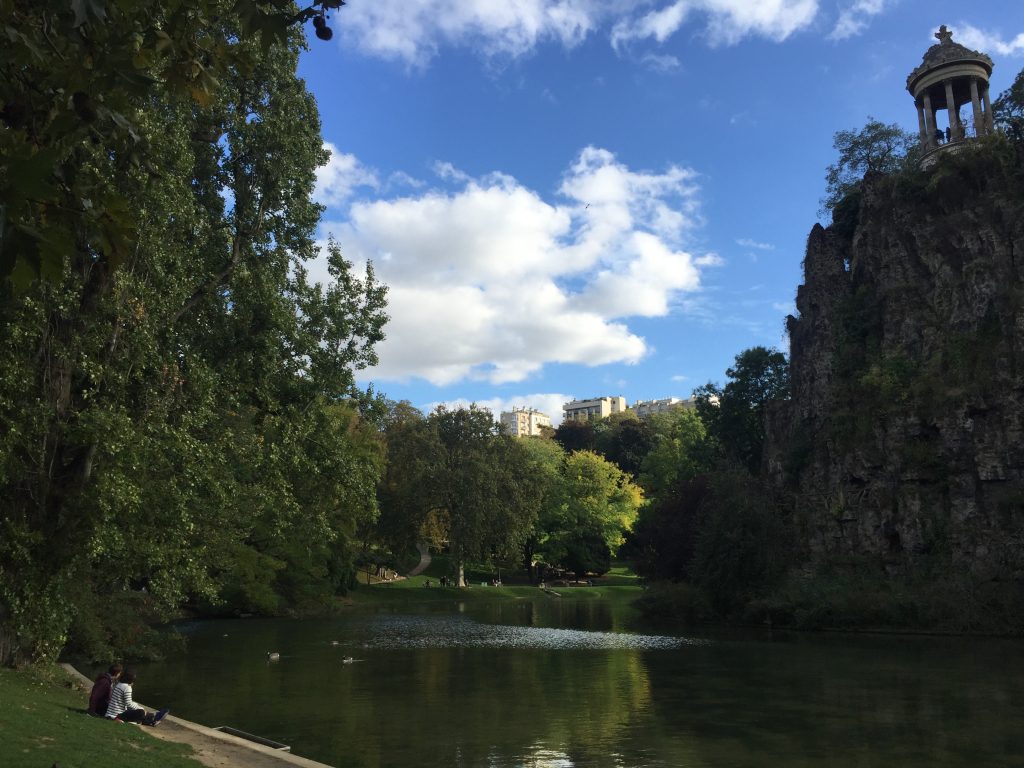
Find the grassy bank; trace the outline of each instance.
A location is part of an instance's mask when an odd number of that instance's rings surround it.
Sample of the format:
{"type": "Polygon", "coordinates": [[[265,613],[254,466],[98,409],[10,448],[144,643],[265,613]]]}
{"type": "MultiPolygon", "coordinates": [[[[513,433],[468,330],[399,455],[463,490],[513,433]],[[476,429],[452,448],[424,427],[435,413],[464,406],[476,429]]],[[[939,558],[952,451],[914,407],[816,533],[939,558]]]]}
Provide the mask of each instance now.
{"type": "Polygon", "coordinates": [[[498,569],[488,570],[468,568],[466,572],[470,588],[440,587],[440,577],[451,573],[451,563],[445,555],[435,555],[427,570],[421,575],[386,583],[362,584],[349,595],[352,605],[373,605],[403,602],[430,602],[516,600],[534,599],[573,600],[634,600],[642,593],[639,579],[624,566],[617,566],[604,576],[593,580],[593,587],[585,584],[564,586],[551,584],[548,593],[528,583],[524,573],[513,567],[501,567],[502,587],[488,586],[498,575],[498,569]]]}
{"type": "Polygon", "coordinates": [[[161,741],[144,732],[140,726],[115,723],[89,717],[84,713],[87,697],[59,667],[35,667],[17,671],[0,668],[0,741],[4,768],[48,768],[56,763],[61,768],[196,768],[202,764],[188,757],[192,749],[183,745],[161,741]]]}

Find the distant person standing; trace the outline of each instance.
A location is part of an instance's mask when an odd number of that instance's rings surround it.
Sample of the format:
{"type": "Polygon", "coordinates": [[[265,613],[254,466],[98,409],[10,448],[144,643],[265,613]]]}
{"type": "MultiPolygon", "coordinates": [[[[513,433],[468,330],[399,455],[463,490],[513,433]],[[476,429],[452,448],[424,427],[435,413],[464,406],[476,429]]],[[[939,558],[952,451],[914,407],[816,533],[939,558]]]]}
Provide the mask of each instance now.
{"type": "Polygon", "coordinates": [[[112,663],[106,672],[96,678],[89,697],[88,714],[97,717],[104,717],[108,708],[112,687],[120,679],[123,669],[122,665],[118,663],[112,663]]]}

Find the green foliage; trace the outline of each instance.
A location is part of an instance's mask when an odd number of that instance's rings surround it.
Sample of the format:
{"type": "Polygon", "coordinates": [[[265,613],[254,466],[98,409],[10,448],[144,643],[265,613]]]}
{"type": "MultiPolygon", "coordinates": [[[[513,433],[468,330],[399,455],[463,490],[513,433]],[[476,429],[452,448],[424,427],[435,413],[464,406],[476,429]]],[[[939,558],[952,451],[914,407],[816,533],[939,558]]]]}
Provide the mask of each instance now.
{"type": "Polygon", "coordinates": [[[639,476],[644,459],[649,454],[654,442],[654,434],[649,420],[639,418],[631,411],[612,415],[592,425],[595,438],[594,450],[635,478],[639,476]]]}
{"type": "MultiPolygon", "coordinates": [[[[140,240],[141,211],[129,196],[105,183],[113,175],[134,174],[156,178],[168,171],[162,154],[145,129],[143,114],[155,98],[204,109],[216,104],[221,84],[238,73],[252,71],[272,44],[282,48],[289,38],[289,28],[338,4],[318,2],[298,13],[290,0],[142,0],[133,2],[0,0],[0,201],[0,279],[12,277],[22,290],[36,277],[58,283],[76,253],[87,255],[100,267],[113,270],[127,260],[140,240]]],[[[216,142],[224,130],[214,119],[195,126],[191,136],[195,142],[216,142]]]]}
{"type": "Polygon", "coordinates": [[[726,371],[730,380],[722,389],[711,383],[696,390],[697,410],[706,427],[708,435],[715,440],[726,457],[741,463],[755,475],[760,469],[765,433],[764,419],[767,404],[771,401],[789,399],[789,379],[788,362],[781,352],[763,347],[754,347],[737,355],[734,366],[726,371]]]}
{"type": "Polygon", "coordinates": [[[650,429],[653,434],[653,443],[641,463],[640,482],[648,498],[659,499],[670,493],[678,484],[692,479],[709,468],[712,457],[704,422],[694,409],[677,408],[665,413],[653,414],[648,420],[650,429]]]}
{"type": "Polygon", "coordinates": [[[697,477],[680,479],[675,486],[643,507],[623,549],[623,554],[631,559],[640,575],[653,580],[690,581],[695,575],[693,566],[699,534],[705,523],[709,482],[706,474],[697,477]]]}
{"type": "Polygon", "coordinates": [[[892,173],[902,168],[908,155],[918,144],[917,137],[905,131],[897,124],[885,124],[870,117],[864,127],[858,131],[846,130],[835,132],[833,146],[839,155],[837,161],[828,167],[826,177],[826,193],[821,202],[821,213],[835,211],[840,203],[856,189],[864,175],[870,173],[892,173]]]}
{"type": "Polygon", "coordinates": [[[139,237],[119,270],[94,249],[73,251],[64,275],[0,303],[0,420],[11,426],[0,437],[0,660],[54,656],[64,644],[74,615],[83,648],[131,647],[104,629],[103,609],[146,597],[147,617],[166,618],[185,602],[238,601],[230,608],[267,610],[318,603],[350,583],[355,527],[375,515],[375,488],[383,451],[353,403],[369,400],[354,386],[353,371],[374,363],[373,345],[382,338],[385,293],[370,269],[359,277],[333,244],[328,249],[331,280],[327,287],[309,283],[301,262],[318,254],[314,238],[321,209],[311,201],[315,168],[325,160],[315,102],[295,76],[298,42],[287,47],[246,44],[249,66],[225,72],[207,106],[186,105],[157,87],[145,110],[134,114],[135,129],[149,145],[160,176],[108,166],[105,147],[87,144],[76,151],[103,189],[128,201],[139,237]],[[192,133],[214,123],[221,139],[215,144],[194,141],[192,133]]]}
{"type": "Polygon", "coordinates": [[[1006,134],[1015,143],[1024,143],[1024,70],[1018,73],[1011,86],[992,103],[994,124],[1006,134]]]}
{"type": "Polygon", "coordinates": [[[830,629],[860,629],[1018,635],[1024,632],[1024,594],[1018,584],[978,579],[962,569],[949,567],[945,558],[936,558],[894,575],[887,572],[880,562],[861,561],[838,568],[826,568],[812,576],[792,575],[765,598],[753,601],[747,608],[746,619],[753,621],[771,620],[774,626],[811,630],[830,629]]]}
{"type": "Polygon", "coordinates": [[[710,492],[705,505],[705,520],[698,535],[693,566],[693,582],[705,591],[718,611],[728,614],[770,588],[787,572],[794,550],[791,526],[785,512],[754,479],[740,469],[724,469],[712,475],[710,492]]]}
{"type": "Polygon", "coordinates": [[[597,437],[595,431],[595,425],[589,421],[585,422],[573,420],[564,420],[555,431],[554,438],[566,451],[571,452],[582,450],[597,450],[597,437]]]}

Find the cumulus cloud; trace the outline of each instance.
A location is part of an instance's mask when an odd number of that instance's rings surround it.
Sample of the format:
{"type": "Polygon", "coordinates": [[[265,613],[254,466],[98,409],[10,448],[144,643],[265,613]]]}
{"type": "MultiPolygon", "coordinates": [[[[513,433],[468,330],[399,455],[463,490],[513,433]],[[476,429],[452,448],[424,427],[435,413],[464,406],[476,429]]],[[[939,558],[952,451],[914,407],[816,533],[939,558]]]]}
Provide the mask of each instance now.
{"type": "Polygon", "coordinates": [[[358,187],[370,187],[375,189],[381,186],[376,173],[362,165],[354,155],[340,152],[334,144],[325,141],[323,147],[330,152],[330,158],[327,163],[316,170],[316,184],[313,197],[319,203],[329,206],[337,206],[349,199],[358,187]]]}
{"type": "Polygon", "coordinates": [[[430,403],[423,409],[429,412],[439,405],[443,405],[450,409],[468,408],[470,404],[474,404],[491,412],[496,422],[500,420],[500,414],[516,408],[533,408],[543,413],[551,418],[552,426],[556,427],[561,423],[563,415],[562,405],[574,399],[573,395],[554,393],[539,393],[510,397],[497,397],[473,401],[463,398],[452,400],[430,403]]]}
{"type": "Polygon", "coordinates": [[[1024,56],[1024,31],[1007,40],[997,33],[985,31],[968,24],[960,24],[955,27],[954,32],[956,41],[972,49],[1004,56],[1024,56]]]}
{"type": "Polygon", "coordinates": [[[344,44],[356,46],[367,53],[419,66],[426,63],[445,45],[474,48],[485,55],[514,57],[526,54],[542,41],[555,41],[568,48],[576,46],[594,29],[604,11],[600,0],[517,0],[513,2],[485,2],[481,0],[374,0],[374,2],[353,4],[345,9],[340,24],[344,44]]]}
{"type": "Polygon", "coordinates": [[[834,27],[828,37],[833,40],[840,41],[860,34],[869,24],[871,19],[885,10],[887,0],[857,0],[841,10],[834,27]]]}
{"type": "Polygon", "coordinates": [[[679,0],[632,17],[620,19],[613,26],[611,35],[612,45],[618,49],[637,41],[648,40],[663,42],[676,33],[695,15],[704,21],[703,33],[711,45],[731,45],[751,36],[759,36],[775,41],[783,41],[796,32],[809,26],[818,12],[818,0],[761,0],[754,2],[747,0],[679,0]]]}
{"type": "MultiPolygon", "coordinates": [[[[565,173],[555,201],[547,200],[504,173],[469,179],[452,168],[445,181],[464,179],[453,189],[428,189],[415,195],[351,204],[347,219],[324,228],[334,233],[347,257],[355,262],[372,261],[381,279],[390,287],[387,339],[378,346],[380,364],[365,374],[368,379],[402,380],[418,376],[440,386],[467,379],[501,383],[521,381],[549,363],[601,364],[638,362],[649,350],[645,340],[628,328],[628,318],[663,316],[671,311],[681,297],[699,290],[701,263],[682,247],[689,231],[701,223],[695,173],[672,165],[661,172],[633,171],[606,150],[588,146],[565,173]]],[[[319,268],[315,263],[309,270],[315,278],[319,268]]]]}
{"type": "Polygon", "coordinates": [[[347,6],[338,24],[344,46],[355,47],[368,54],[420,66],[426,65],[444,46],[467,48],[489,58],[512,58],[529,54],[539,45],[549,41],[571,49],[596,32],[609,29],[611,42],[617,49],[643,39],[663,43],[693,18],[703,25],[701,31],[712,45],[733,44],[751,35],[781,41],[810,24],[817,12],[818,0],[585,0],[518,0],[498,3],[481,0],[377,0],[347,6]]]}

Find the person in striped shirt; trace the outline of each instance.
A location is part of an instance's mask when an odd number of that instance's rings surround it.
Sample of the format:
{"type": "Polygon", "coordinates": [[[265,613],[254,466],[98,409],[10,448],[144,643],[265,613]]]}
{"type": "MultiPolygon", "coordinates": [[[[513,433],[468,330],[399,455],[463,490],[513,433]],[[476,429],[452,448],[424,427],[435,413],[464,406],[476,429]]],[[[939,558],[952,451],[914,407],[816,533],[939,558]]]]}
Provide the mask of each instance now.
{"type": "Polygon", "coordinates": [[[135,705],[133,701],[133,684],[136,678],[135,672],[129,670],[123,672],[120,679],[111,690],[110,699],[106,713],[105,718],[125,722],[141,723],[146,715],[146,710],[135,705]]]}

